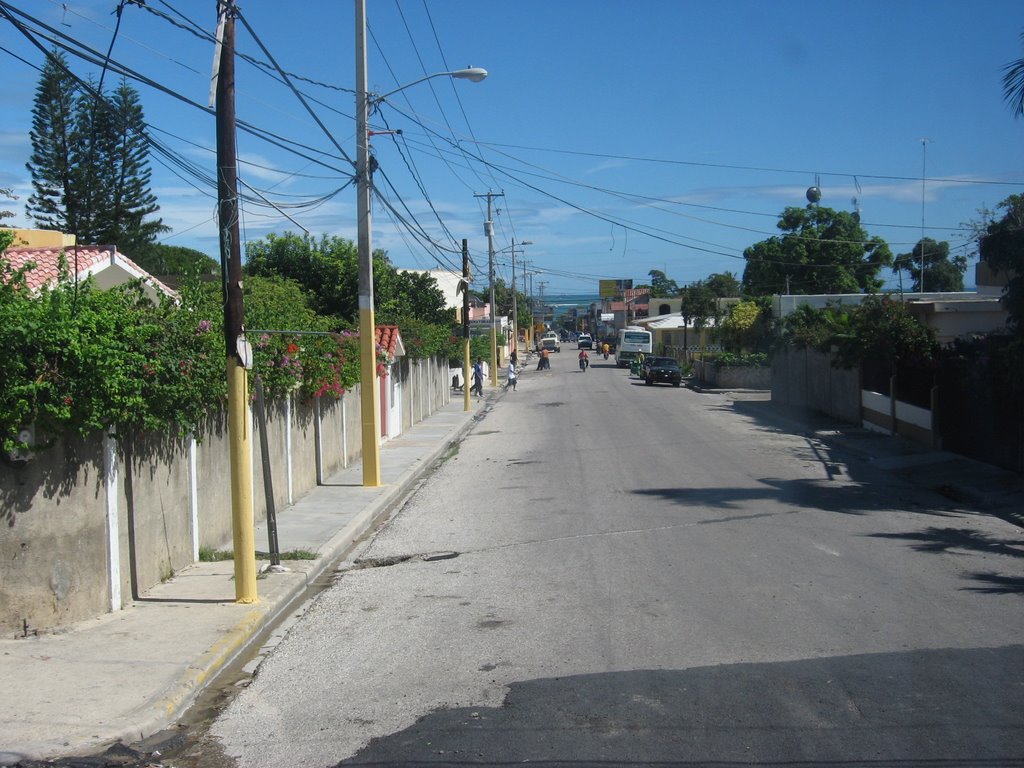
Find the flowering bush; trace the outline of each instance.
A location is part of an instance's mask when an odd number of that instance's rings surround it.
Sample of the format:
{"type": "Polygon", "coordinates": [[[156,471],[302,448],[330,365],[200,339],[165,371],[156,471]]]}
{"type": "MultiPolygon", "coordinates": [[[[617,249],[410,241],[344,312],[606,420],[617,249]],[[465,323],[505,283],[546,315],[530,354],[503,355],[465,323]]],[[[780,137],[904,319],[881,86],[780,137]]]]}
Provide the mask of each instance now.
{"type": "MultiPolygon", "coordinates": [[[[183,285],[177,298],[151,302],[137,284],[102,291],[90,280],[75,284],[65,269],[58,284],[35,292],[0,256],[0,434],[4,452],[14,449],[19,429],[33,423],[40,443],[67,432],[83,435],[101,429],[190,432],[227,398],[221,286],[196,282],[183,285]]],[[[267,396],[338,397],[360,380],[359,333],[348,329],[344,320],[316,314],[310,307],[310,297],[298,283],[279,277],[248,276],[245,282],[245,326],[253,351],[253,377],[260,377],[267,396]]],[[[408,357],[423,358],[439,354],[461,355],[461,339],[454,340],[450,326],[398,318],[408,357]]],[[[376,359],[378,374],[393,362],[385,349],[378,349],[376,359]]],[[[11,239],[0,231],[0,254],[11,239]]]]}
{"type": "MultiPolygon", "coordinates": [[[[77,285],[64,276],[57,285],[32,293],[23,278],[0,259],[0,390],[0,438],[4,452],[13,449],[21,426],[35,424],[37,441],[42,444],[66,431],[82,435],[101,429],[192,432],[209,411],[226,402],[225,349],[220,286],[193,284],[183,287],[177,302],[166,298],[154,305],[136,284],[100,291],[90,279],[77,285]]],[[[358,335],[338,330],[334,322],[306,310],[302,295],[291,283],[253,278],[247,281],[246,324],[325,334],[313,336],[269,333],[254,339],[254,374],[262,377],[269,397],[298,391],[302,396],[327,395],[338,397],[358,380],[358,335]]]]}

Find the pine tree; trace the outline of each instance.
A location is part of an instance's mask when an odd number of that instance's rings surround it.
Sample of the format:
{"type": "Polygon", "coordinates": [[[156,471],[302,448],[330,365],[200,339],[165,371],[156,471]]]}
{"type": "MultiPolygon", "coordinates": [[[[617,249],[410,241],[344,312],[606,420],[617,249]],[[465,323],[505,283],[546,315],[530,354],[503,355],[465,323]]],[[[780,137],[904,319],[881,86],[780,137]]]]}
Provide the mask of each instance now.
{"type": "Polygon", "coordinates": [[[109,110],[101,99],[97,99],[94,94],[98,92],[98,85],[90,79],[76,100],[70,159],[71,192],[68,204],[69,211],[74,210],[74,229],[68,231],[76,235],[79,243],[96,244],[119,244],[103,235],[101,222],[109,215],[109,198],[106,172],[110,127],[109,110]]]}
{"type": "Polygon", "coordinates": [[[151,190],[146,127],[137,92],[125,81],[111,94],[99,94],[99,87],[90,82],[75,99],[76,84],[61,53],[49,54],[37,91],[31,136],[34,151],[27,166],[31,174],[35,192],[28,201],[27,212],[39,225],[76,235],[80,243],[114,245],[126,255],[143,259],[159,234],[170,230],[158,219],[149,218],[160,209],[151,190]]]}
{"type": "Polygon", "coordinates": [[[151,192],[149,186],[151,175],[148,165],[148,145],[142,108],[136,91],[124,81],[106,103],[107,108],[97,120],[101,139],[97,148],[97,166],[106,182],[98,192],[103,200],[102,214],[97,218],[97,239],[101,242],[117,244],[122,251],[129,255],[141,253],[154,243],[157,235],[170,229],[159,219],[146,219],[159,210],[156,198],[151,192]]]}
{"type": "Polygon", "coordinates": [[[48,53],[37,88],[30,134],[33,150],[26,167],[31,174],[34,191],[27,201],[26,212],[40,227],[72,233],[78,227],[74,206],[71,156],[75,119],[75,82],[67,68],[67,62],[62,53],[48,53]]]}

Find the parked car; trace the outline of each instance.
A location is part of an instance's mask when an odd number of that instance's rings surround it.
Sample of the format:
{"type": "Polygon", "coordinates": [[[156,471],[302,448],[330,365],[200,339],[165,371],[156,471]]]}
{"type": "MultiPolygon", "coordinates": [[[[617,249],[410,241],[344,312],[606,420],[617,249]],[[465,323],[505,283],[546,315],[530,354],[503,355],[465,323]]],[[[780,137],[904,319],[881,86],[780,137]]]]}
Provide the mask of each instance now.
{"type": "Polygon", "coordinates": [[[577,340],[578,349],[593,349],[593,342],[592,338],[589,334],[580,334],[577,340]]]}
{"type": "Polygon", "coordinates": [[[682,371],[676,359],[665,357],[651,357],[649,365],[645,359],[644,381],[648,385],[661,382],[670,383],[675,387],[680,387],[682,379],[682,371]]]}

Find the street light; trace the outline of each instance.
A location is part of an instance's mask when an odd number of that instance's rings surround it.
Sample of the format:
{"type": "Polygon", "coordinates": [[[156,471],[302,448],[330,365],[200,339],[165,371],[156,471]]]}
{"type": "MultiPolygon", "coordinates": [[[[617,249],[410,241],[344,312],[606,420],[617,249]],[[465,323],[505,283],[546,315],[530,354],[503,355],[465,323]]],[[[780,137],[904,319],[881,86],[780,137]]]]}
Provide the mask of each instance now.
{"type": "Polygon", "coordinates": [[[374,96],[372,100],[374,103],[378,103],[390,96],[405,89],[425,81],[433,78],[447,76],[456,79],[466,79],[472,82],[480,82],[489,75],[486,69],[475,67],[471,67],[458,70],[436,73],[428,75],[381,95],[374,96]]]}
{"type": "Polygon", "coordinates": [[[379,96],[371,97],[367,89],[366,20],[365,0],[355,0],[356,58],[356,141],[358,292],[361,380],[360,394],[362,447],[363,486],[376,487],[381,484],[379,447],[380,417],[380,400],[376,376],[376,355],[373,276],[371,240],[371,167],[369,151],[369,109],[389,96],[411,86],[432,78],[444,76],[478,82],[487,76],[486,70],[477,67],[431,74],[379,96]]]}

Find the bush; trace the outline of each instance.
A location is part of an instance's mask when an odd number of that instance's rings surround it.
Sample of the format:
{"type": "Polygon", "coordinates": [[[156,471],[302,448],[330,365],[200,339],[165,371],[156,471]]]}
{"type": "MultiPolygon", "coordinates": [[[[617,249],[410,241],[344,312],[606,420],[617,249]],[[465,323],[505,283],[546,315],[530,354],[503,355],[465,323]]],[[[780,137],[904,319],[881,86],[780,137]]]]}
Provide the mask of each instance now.
{"type": "Polygon", "coordinates": [[[741,367],[760,367],[768,365],[768,355],[765,353],[744,353],[722,352],[710,352],[703,354],[703,361],[715,363],[720,366],[741,367]]]}

